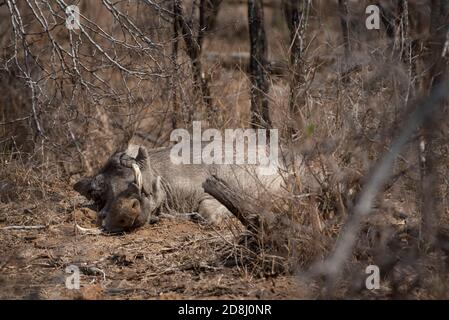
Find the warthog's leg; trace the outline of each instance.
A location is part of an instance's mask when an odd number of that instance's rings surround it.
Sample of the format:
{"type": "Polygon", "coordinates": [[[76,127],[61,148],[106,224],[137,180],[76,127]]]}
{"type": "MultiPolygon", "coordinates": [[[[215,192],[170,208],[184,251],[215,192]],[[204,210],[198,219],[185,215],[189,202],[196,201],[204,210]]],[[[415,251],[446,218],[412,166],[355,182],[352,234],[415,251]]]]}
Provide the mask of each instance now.
{"type": "Polygon", "coordinates": [[[226,217],[229,217],[229,210],[225,207],[213,197],[207,194],[201,200],[199,204],[198,211],[199,214],[210,223],[217,224],[221,223],[226,217]]]}

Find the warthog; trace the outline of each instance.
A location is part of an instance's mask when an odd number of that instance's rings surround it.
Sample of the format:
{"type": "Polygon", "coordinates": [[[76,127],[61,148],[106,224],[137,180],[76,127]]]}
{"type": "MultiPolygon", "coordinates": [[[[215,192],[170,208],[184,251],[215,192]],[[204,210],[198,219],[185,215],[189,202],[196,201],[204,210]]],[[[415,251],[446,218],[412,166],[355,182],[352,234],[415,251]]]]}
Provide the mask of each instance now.
{"type": "Polygon", "coordinates": [[[209,221],[217,222],[229,211],[210,195],[204,192],[202,185],[212,173],[231,180],[254,195],[258,184],[263,184],[263,192],[280,188],[281,180],[278,174],[270,176],[261,176],[257,174],[257,165],[235,165],[175,164],[170,160],[170,147],[148,150],[143,146],[132,145],[125,151],[117,152],[109,159],[104,167],[93,177],[85,178],[75,184],[74,189],[87,198],[95,201],[100,209],[97,218],[98,225],[109,232],[128,231],[148,223],[157,222],[159,213],[164,210],[188,213],[195,212],[209,221]]]}

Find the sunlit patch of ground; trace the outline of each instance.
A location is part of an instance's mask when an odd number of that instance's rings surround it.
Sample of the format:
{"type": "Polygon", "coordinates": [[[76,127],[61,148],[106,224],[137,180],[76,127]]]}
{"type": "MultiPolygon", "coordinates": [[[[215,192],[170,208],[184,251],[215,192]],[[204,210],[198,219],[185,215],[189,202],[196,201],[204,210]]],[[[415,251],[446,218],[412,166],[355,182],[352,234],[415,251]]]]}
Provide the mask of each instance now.
{"type": "Polygon", "coordinates": [[[83,207],[84,200],[70,191],[58,190],[39,203],[16,203],[0,204],[0,228],[11,226],[43,226],[42,229],[21,230],[17,229],[0,229],[0,298],[53,299],[204,299],[212,298],[235,299],[280,299],[301,297],[294,277],[281,276],[270,279],[254,277],[237,266],[226,267],[220,252],[225,243],[232,240],[232,236],[225,231],[183,220],[165,219],[155,225],[150,225],[128,234],[111,236],[105,235],[82,235],[75,231],[75,222],[85,227],[94,227],[95,212],[83,207]],[[79,291],[66,289],[66,279],[69,274],[64,270],[71,265],[77,265],[81,271],[79,291]]]}

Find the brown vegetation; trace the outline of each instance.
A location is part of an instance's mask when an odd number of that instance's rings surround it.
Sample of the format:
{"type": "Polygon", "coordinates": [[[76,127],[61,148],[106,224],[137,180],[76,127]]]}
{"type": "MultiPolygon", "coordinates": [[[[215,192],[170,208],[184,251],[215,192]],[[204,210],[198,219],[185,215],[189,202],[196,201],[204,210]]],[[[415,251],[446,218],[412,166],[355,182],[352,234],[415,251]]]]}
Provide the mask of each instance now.
{"type": "Polygon", "coordinates": [[[261,1],[101,1],[68,1],[80,6],[81,29],[69,31],[65,26],[65,6],[62,1],[0,1],[0,224],[0,298],[8,298],[250,298],[448,298],[449,206],[449,162],[447,89],[449,2],[424,0],[378,1],[381,11],[381,30],[367,30],[365,25],[367,1],[261,1]],[[87,226],[95,221],[95,213],[70,188],[81,175],[95,171],[116,148],[131,141],[155,147],[167,145],[173,128],[189,128],[194,119],[217,129],[263,127],[279,129],[284,154],[294,154],[284,175],[288,186],[284,197],[266,194],[263,199],[253,199],[211,178],[208,188],[239,218],[217,228],[172,218],[122,236],[83,235],[76,233],[75,224],[87,226]],[[64,268],[72,263],[82,267],[82,289],[77,293],[64,288],[64,268]],[[365,288],[365,268],[373,263],[381,269],[381,289],[371,291],[365,288]]]}

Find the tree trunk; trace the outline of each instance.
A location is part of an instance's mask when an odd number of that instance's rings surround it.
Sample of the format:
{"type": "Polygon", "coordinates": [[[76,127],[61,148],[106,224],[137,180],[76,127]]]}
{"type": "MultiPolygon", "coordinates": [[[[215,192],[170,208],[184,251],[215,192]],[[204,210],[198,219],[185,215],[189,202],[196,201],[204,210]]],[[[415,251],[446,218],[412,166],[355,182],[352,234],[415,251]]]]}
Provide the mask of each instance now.
{"type": "MultiPolygon", "coordinates": [[[[172,124],[172,130],[178,128],[178,121],[180,113],[179,103],[177,97],[177,90],[175,82],[175,76],[176,72],[173,72],[173,74],[170,78],[170,89],[172,93],[173,113],[171,120],[172,124]]],[[[177,62],[178,58],[179,42],[178,38],[179,34],[178,24],[177,19],[174,19],[173,24],[173,38],[171,58],[173,66],[174,66],[176,70],[178,66],[177,62]]],[[[176,12],[176,0],[173,0],[173,11],[176,12]]]]}
{"type": "MultiPolygon", "coordinates": [[[[194,34],[192,24],[187,22],[184,16],[182,2],[182,0],[174,0],[174,11],[175,19],[182,34],[186,47],[186,51],[191,61],[194,87],[196,91],[201,94],[201,99],[205,105],[209,113],[212,114],[214,110],[213,109],[212,101],[208,84],[208,77],[203,74],[201,58],[202,45],[206,28],[206,15],[207,7],[206,9],[207,0],[201,0],[199,8],[199,25],[197,35],[194,34]]],[[[195,117],[196,111],[193,107],[189,114],[188,121],[190,124],[195,117]]]]}
{"type": "Polygon", "coordinates": [[[302,126],[301,115],[300,109],[304,102],[303,96],[300,96],[300,89],[304,82],[303,59],[302,61],[303,47],[303,38],[305,30],[306,21],[302,21],[303,12],[305,5],[303,0],[282,0],[284,14],[290,34],[290,68],[291,72],[290,85],[289,110],[291,122],[288,127],[289,135],[293,140],[297,133],[297,129],[302,126]]]}
{"type": "MultiPolygon", "coordinates": [[[[440,203],[439,189],[441,183],[437,168],[438,164],[438,154],[435,152],[438,146],[436,141],[439,137],[439,129],[444,113],[439,107],[433,114],[424,121],[422,129],[422,134],[420,138],[420,164],[421,186],[421,228],[420,232],[421,248],[424,249],[432,245],[435,239],[438,219],[438,213],[441,208],[440,203]]],[[[430,37],[428,41],[429,54],[428,59],[428,65],[430,68],[430,72],[426,78],[424,85],[425,93],[429,92],[444,81],[447,76],[448,60],[445,50],[448,39],[449,31],[449,23],[447,13],[447,1],[443,0],[432,0],[431,5],[431,28],[430,37]]]]}
{"type": "Polygon", "coordinates": [[[205,6],[205,12],[204,21],[203,25],[205,26],[205,31],[210,31],[214,29],[216,24],[216,21],[221,3],[224,1],[222,0],[204,0],[206,1],[205,6]]]}
{"type": "Polygon", "coordinates": [[[338,0],[338,5],[340,18],[340,22],[342,30],[343,40],[345,52],[345,58],[348,59],[349,57],[351,48],[350,47],[349,23],[349,14],[347,0],[338,0]]]}
{"type": "Polygon", "coordinates": [[[271,121],[269,113],[268,95],[269,87],[267,77],[267,43],[264,25],[264,17],[262,0],[248,0],[248,13],[250,44],[250,60],[251,100],[251,124],[253,128],[271,128],[271,121]]]}

